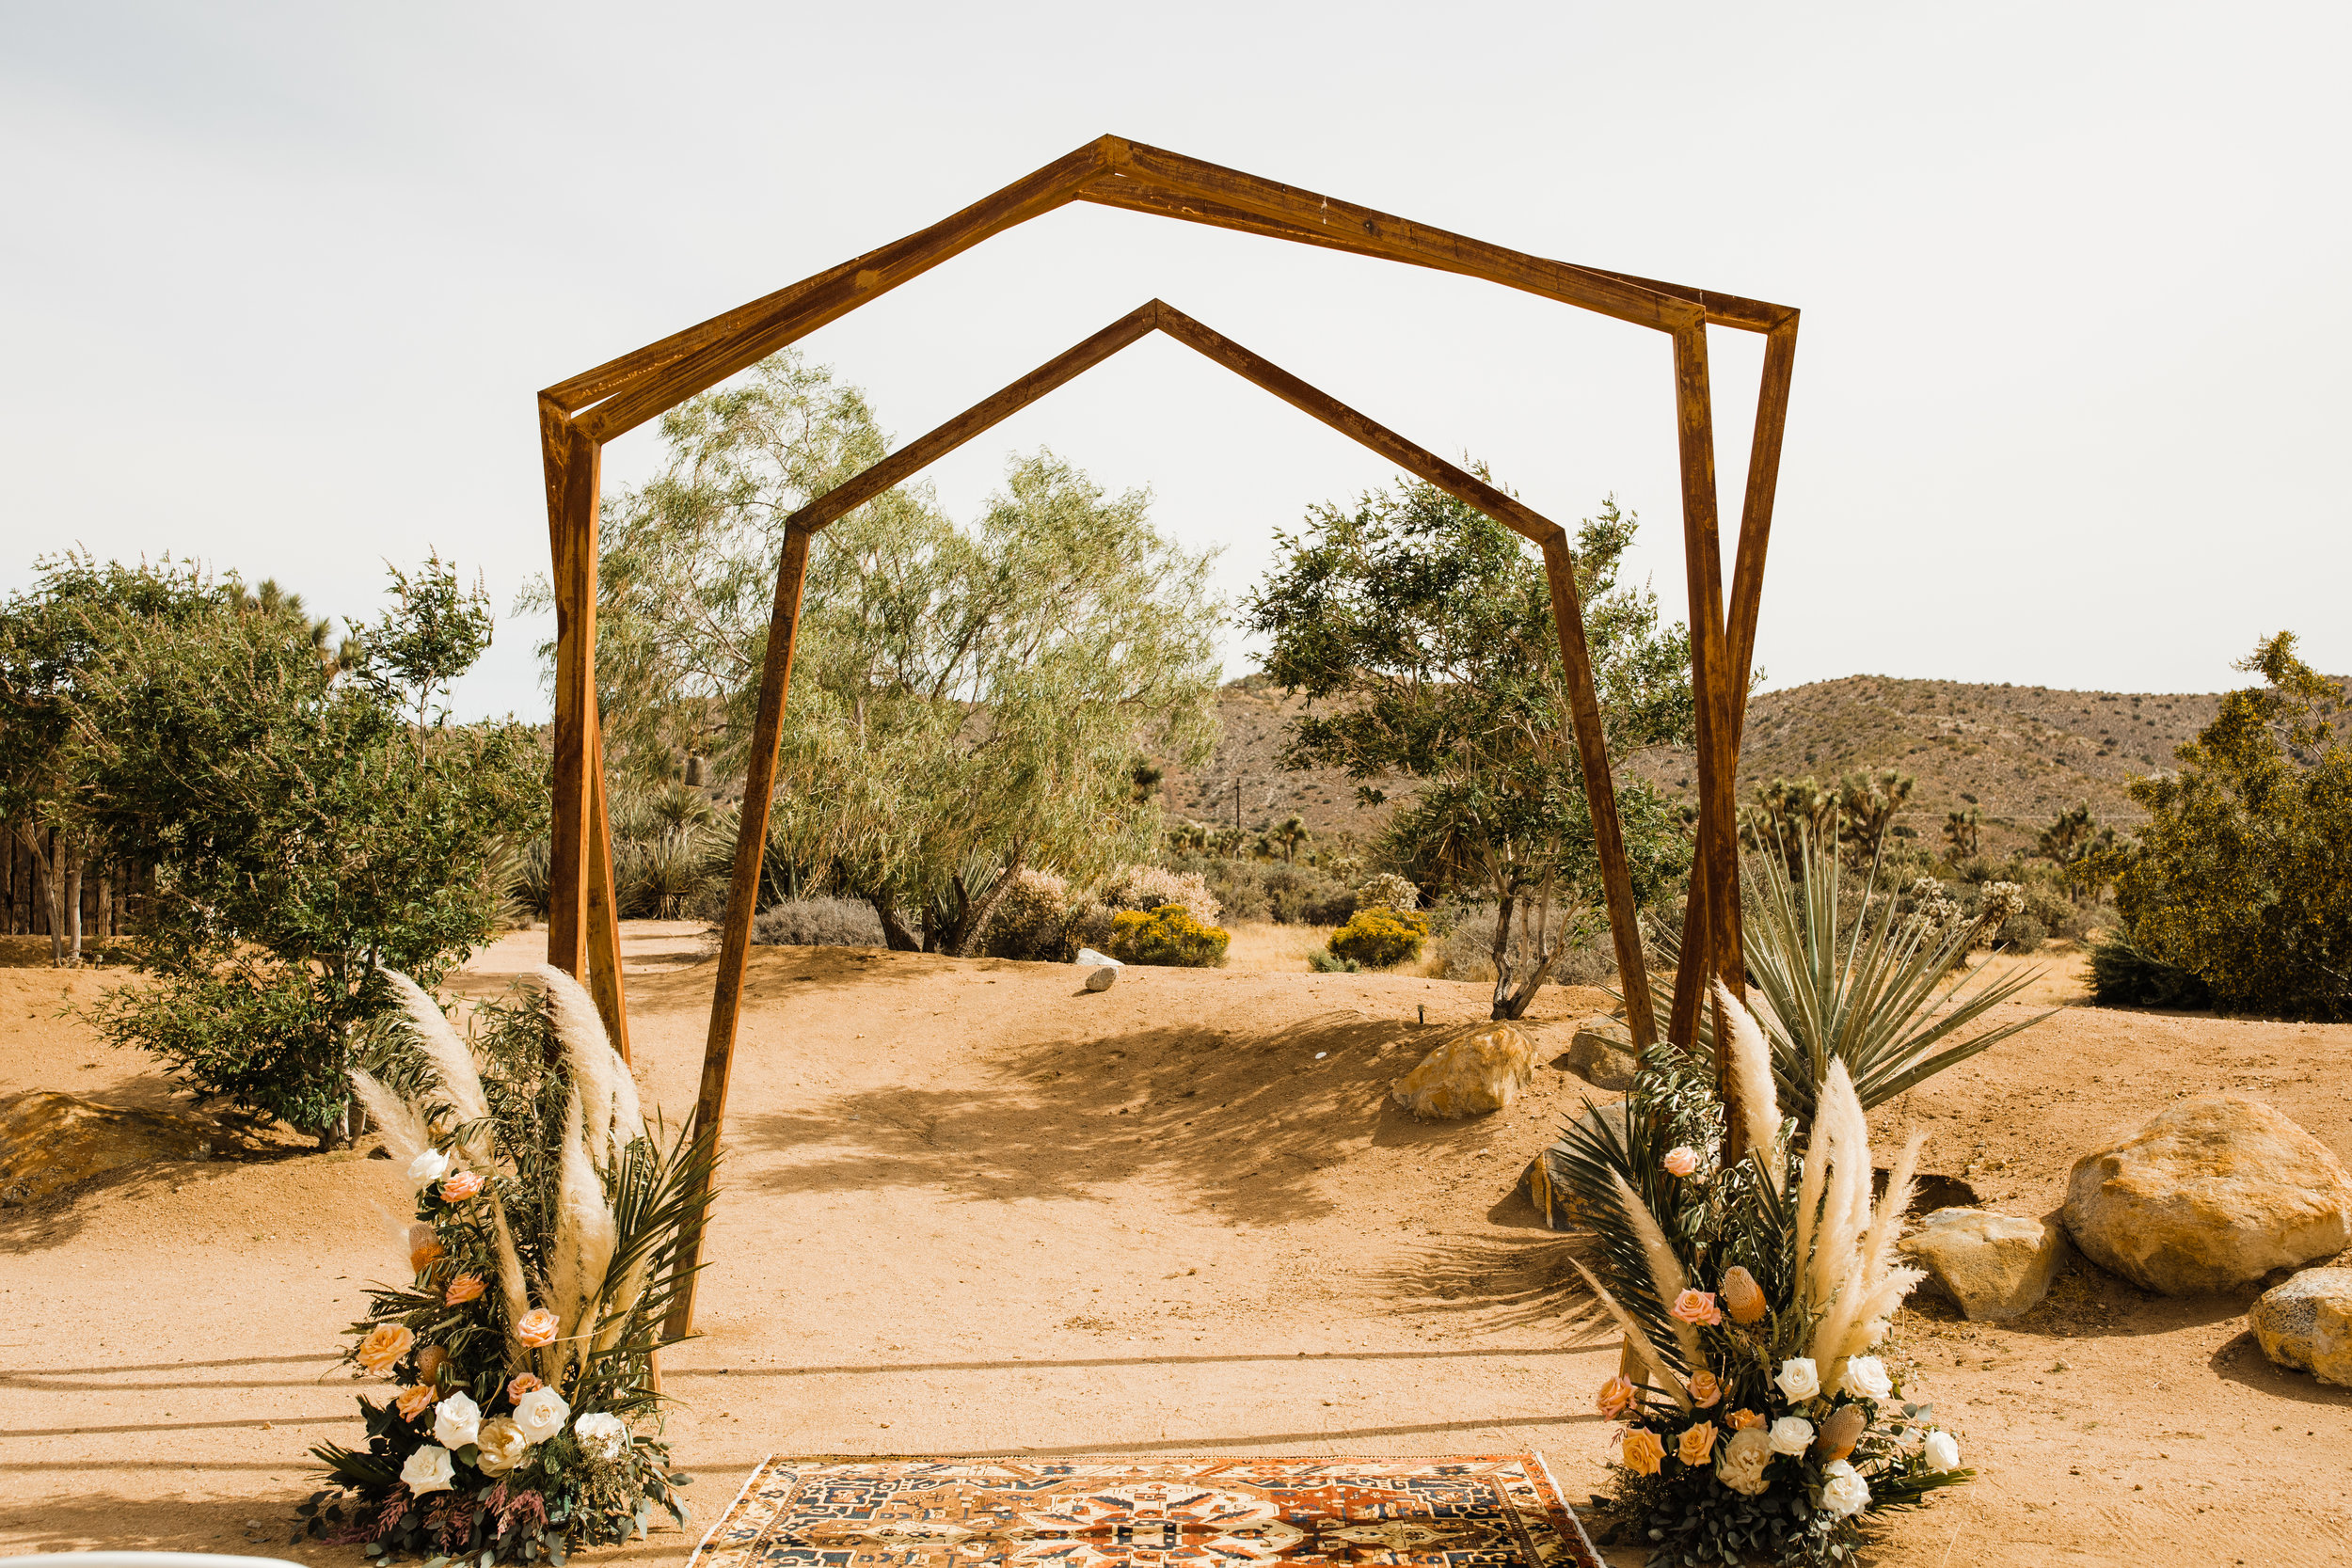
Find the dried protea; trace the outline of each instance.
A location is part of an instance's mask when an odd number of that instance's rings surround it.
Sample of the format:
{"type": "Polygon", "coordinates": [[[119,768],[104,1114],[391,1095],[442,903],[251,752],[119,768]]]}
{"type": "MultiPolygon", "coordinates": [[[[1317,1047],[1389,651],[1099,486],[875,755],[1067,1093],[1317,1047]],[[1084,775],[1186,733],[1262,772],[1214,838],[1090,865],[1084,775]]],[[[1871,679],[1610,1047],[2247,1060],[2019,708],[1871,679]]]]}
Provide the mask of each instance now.
{"type": "Polygon", "coordinates": [[[1751,1273],[1742,1266],[1734,1266],[1724,1275],[1719,1287],[1718,1299],[1734,1323],[1744,1326],[1753,1324],[1766,1316],[1769,1308],[1764,1293],[1751,1273]]]}
{"type": "Polygon", "coordinates": [[[1825,1464],[1846,1459],[1853,1450],[1867,1424],[1867,1415],[1859,1404],[1846,1404],[1838,1408],[1820,1424],[1816,1441],[1816,1448],[1821,1462],[1825,1464]]]}

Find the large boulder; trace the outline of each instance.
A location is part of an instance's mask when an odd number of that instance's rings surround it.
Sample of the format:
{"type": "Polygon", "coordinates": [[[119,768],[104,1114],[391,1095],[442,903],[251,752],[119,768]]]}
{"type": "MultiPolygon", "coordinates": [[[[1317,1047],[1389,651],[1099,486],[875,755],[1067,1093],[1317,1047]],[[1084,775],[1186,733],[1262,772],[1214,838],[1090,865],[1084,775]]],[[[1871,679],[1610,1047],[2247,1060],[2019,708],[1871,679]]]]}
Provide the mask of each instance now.
{"type": "Polygon", "coordinates": [[[2352,1267],[2306,1269],[2262,1295],[2253,1307],[2249,1319],[2265,1354],[2277,1365],[2312,1372],[2320,1381],[2352,1387],[2352,1267]]]}
{"type": "Polygon", "coordinates": [[[1612,1017],[1600,1016],[1579,1022],[1566,1053],[1554,1064],[1603,1090],[1620,1091],[1631,1088],[1639,1065],[1626,1025],[1612,1017]]]}
{"type": "Polygon", "coordinates": [[[2187,1098],[2159,1113],[2136,1132],[2078,1158],[2071,1171],[2062,1221],[2076,1245],[2098,1264],[2160,1294],[2184,1295],[2226,1291],[2340,1251],[2352,1242],[2352,1181],[2328,1149],[2278,1110],[2244,1095],[2226,1093],[2187,1098]]]}
{"type": "Polygon", "coordinates": [[[2072,1254],[2062,1227],[2054,1219],[2035,1220],[1965,1208],[1943,1208],[1928,1214],[1903,1244],[1903,1251],[1973,1321],[2002,1321],[2023,1316],[2042,1301],[2072,1254]]]}
{"type": "Polygon", "coordinates": [[[1535,1062],[1534,1046],[1526,1033],[1508,1022],[1489,1022],[1470,1025],[1450,1034],[1410,1072],[1391,1085],[1394,1100],[1414,1115],[1426,1118],[1458,1118],[1508,1107],[1530,1081],[1535,1062]]]}
{"type": "Polygon", "coordinates": [[[157,1162],[208,1159],[222,1134],[211,1123],[192,1117],[110,1106],[60,1093],[34,1090],[0,1102],[0,1206],[30,1204],[112,1169],[157,1162]]]}

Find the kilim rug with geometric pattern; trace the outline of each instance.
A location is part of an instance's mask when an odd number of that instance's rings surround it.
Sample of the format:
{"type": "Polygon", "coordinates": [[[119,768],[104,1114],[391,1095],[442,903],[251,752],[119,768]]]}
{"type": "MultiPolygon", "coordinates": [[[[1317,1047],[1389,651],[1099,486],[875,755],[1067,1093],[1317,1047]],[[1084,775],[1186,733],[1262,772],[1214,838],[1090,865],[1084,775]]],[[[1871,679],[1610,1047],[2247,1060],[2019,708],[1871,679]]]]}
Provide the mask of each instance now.
{"type": "Polygon", "coordinates": [[[1419,1568],[1600,1568],[1599,1559],[1537,1453],[1520,1455],[1425,1458],[1240,1457],[1219,1456],[944,1459],[769,1458],[698,1547],[691,1568],[1274,1568],[1335,1563],[1419,1568]]]}

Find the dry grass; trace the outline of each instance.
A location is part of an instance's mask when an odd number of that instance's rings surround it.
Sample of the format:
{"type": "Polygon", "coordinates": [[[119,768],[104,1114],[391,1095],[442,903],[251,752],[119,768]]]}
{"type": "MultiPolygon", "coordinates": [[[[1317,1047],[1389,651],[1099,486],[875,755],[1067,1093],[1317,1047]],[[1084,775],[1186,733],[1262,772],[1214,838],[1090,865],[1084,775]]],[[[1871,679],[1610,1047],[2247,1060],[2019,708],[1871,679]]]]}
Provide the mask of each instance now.
{"type": "Polygon", "coordinates": [[[1280,973],[1306,973],[1310,969],[1309,955],[1326,946],[1335,927],[1254,921],[1230,923],[1226,927],[1231,937],[1224,967],[1229,970],[1280,973]]]}

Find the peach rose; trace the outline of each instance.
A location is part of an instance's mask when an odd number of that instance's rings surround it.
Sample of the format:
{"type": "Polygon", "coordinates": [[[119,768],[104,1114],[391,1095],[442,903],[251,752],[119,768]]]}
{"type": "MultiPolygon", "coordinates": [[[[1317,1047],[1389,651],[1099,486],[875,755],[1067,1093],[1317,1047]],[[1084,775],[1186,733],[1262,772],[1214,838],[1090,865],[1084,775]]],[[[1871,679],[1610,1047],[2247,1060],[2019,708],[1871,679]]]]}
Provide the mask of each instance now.
{"type": "Polygon", "coordinates": [[[558,1336],[559,1323],[554,1313],[545,1308],[537,1308],[527,1313],[514,1324],[514,1334],[521,1346],[536,1348],[552,1343],[558,1336]]]}
{"type": "Polygon", "coordinates": [[[477,1196],[483,1190],[484,1179],[480,1174],[469,1171],[458,1171],[442,1179],[440,1185],[442,1198],[445,1202],[453,1204],[465,1202],[477,1196]]]}
{"type": "Polygon", "coordinates": [[[1680,1435],[1676,1455],[1684,1465],[1697,1467],[1710,1464],[1718,1429],[1710,1421],[1687,1428],[1680,1435]]]}
{"type": "Polygon", "coordinates": [[[1663,1158],[1662,1164],[1669,1173],[1678,1178],[1687,1178],[1698,1169],[1701,1162],[1699,1154],[1693,1148],[1684,1146],[1670,1150],[1663,1158]]]}
{"type": "Polygon", "coordinates": [[[1699,1326],[1716,1326],[1724,1321],[1724,1314],[1717,1305],[1714,1293],[1685,1289],[1677,1298],[1670,1310],[1672,1316],[1685,1323],[1699,1326]]]}
{"type": "Polygon", "coordinates": [[[1596,1397],[1596,1409],[1602,1418],[1613,1419],[1621,1414],[1634,1402],[1634,1387],[1623,1374],[1612,1378],[1602,1385],[1596,1397]]]}
{"type": "Polygon", "coordinates": [[[412,1386],[402,1389],[396,1400],[396,1407],[404,1419],[414,1421],[434,1404],[434,1392],[429,1386],[412,1386]]]}
{"type": "Polygon", "coordinates": [[[541,1379],[530,1372],[522,1372],[511,1379],[506,1388],[506,1396],[510,1404],[518,1403],[525,1394],[546,1386],[541,1379]]]}
{"type": "Polygon", "coordinates": [[[1620,1463],[1627,1468],[1640,1475],[1655,1475],[1659,1472],[1664,1454],[1662,1442],[1656,1433],[1638,1427],[1628,1431],[1622,1443],[1620,1463]]]}
{"type": "Polygon", "coordinates": [[[485,1287],[483,1280],[474,1275],[458,1275],[450,1283],[445,1293],[445,1304],[453,1307],[476,1300],[484,1294],[485,1287]]]}
{"type": "Polygon", "coordinates": [[[1766,1419],[1762,1414],[1750,1409],[1741,1408],[1729,1413],[1725,1419],[1728,1429],[1736,1433],[1744,1430],[1763,1428],[1766,1419]]]}
{"type": "Polygon", "coordinates": [[[1723,1388],[1711,1370],[1702,1369],[1689,1380],[1688,1388],[1694,1404],[1702,1408],[1711,1407],[1723,1398],[1723,1388]]]}
{"type": "Polygon", "coordinates": [[[1743,1267],[1736,1266],[1726,1271],[1720,1284],[1720,1297],[1734,1323],[1750,1326],[1767,1314],[1768,1306],[1763,1293],[1751,1273],[1743,1267]]]}
{"type": "Polygon", "coordinates": [[[375,1375],[384,1375],[414,1346],[415,1335],[405,1323],[380,1323],[365,1337],[356,1354],[356,1360],[362,1369],[375,1375]]]}

